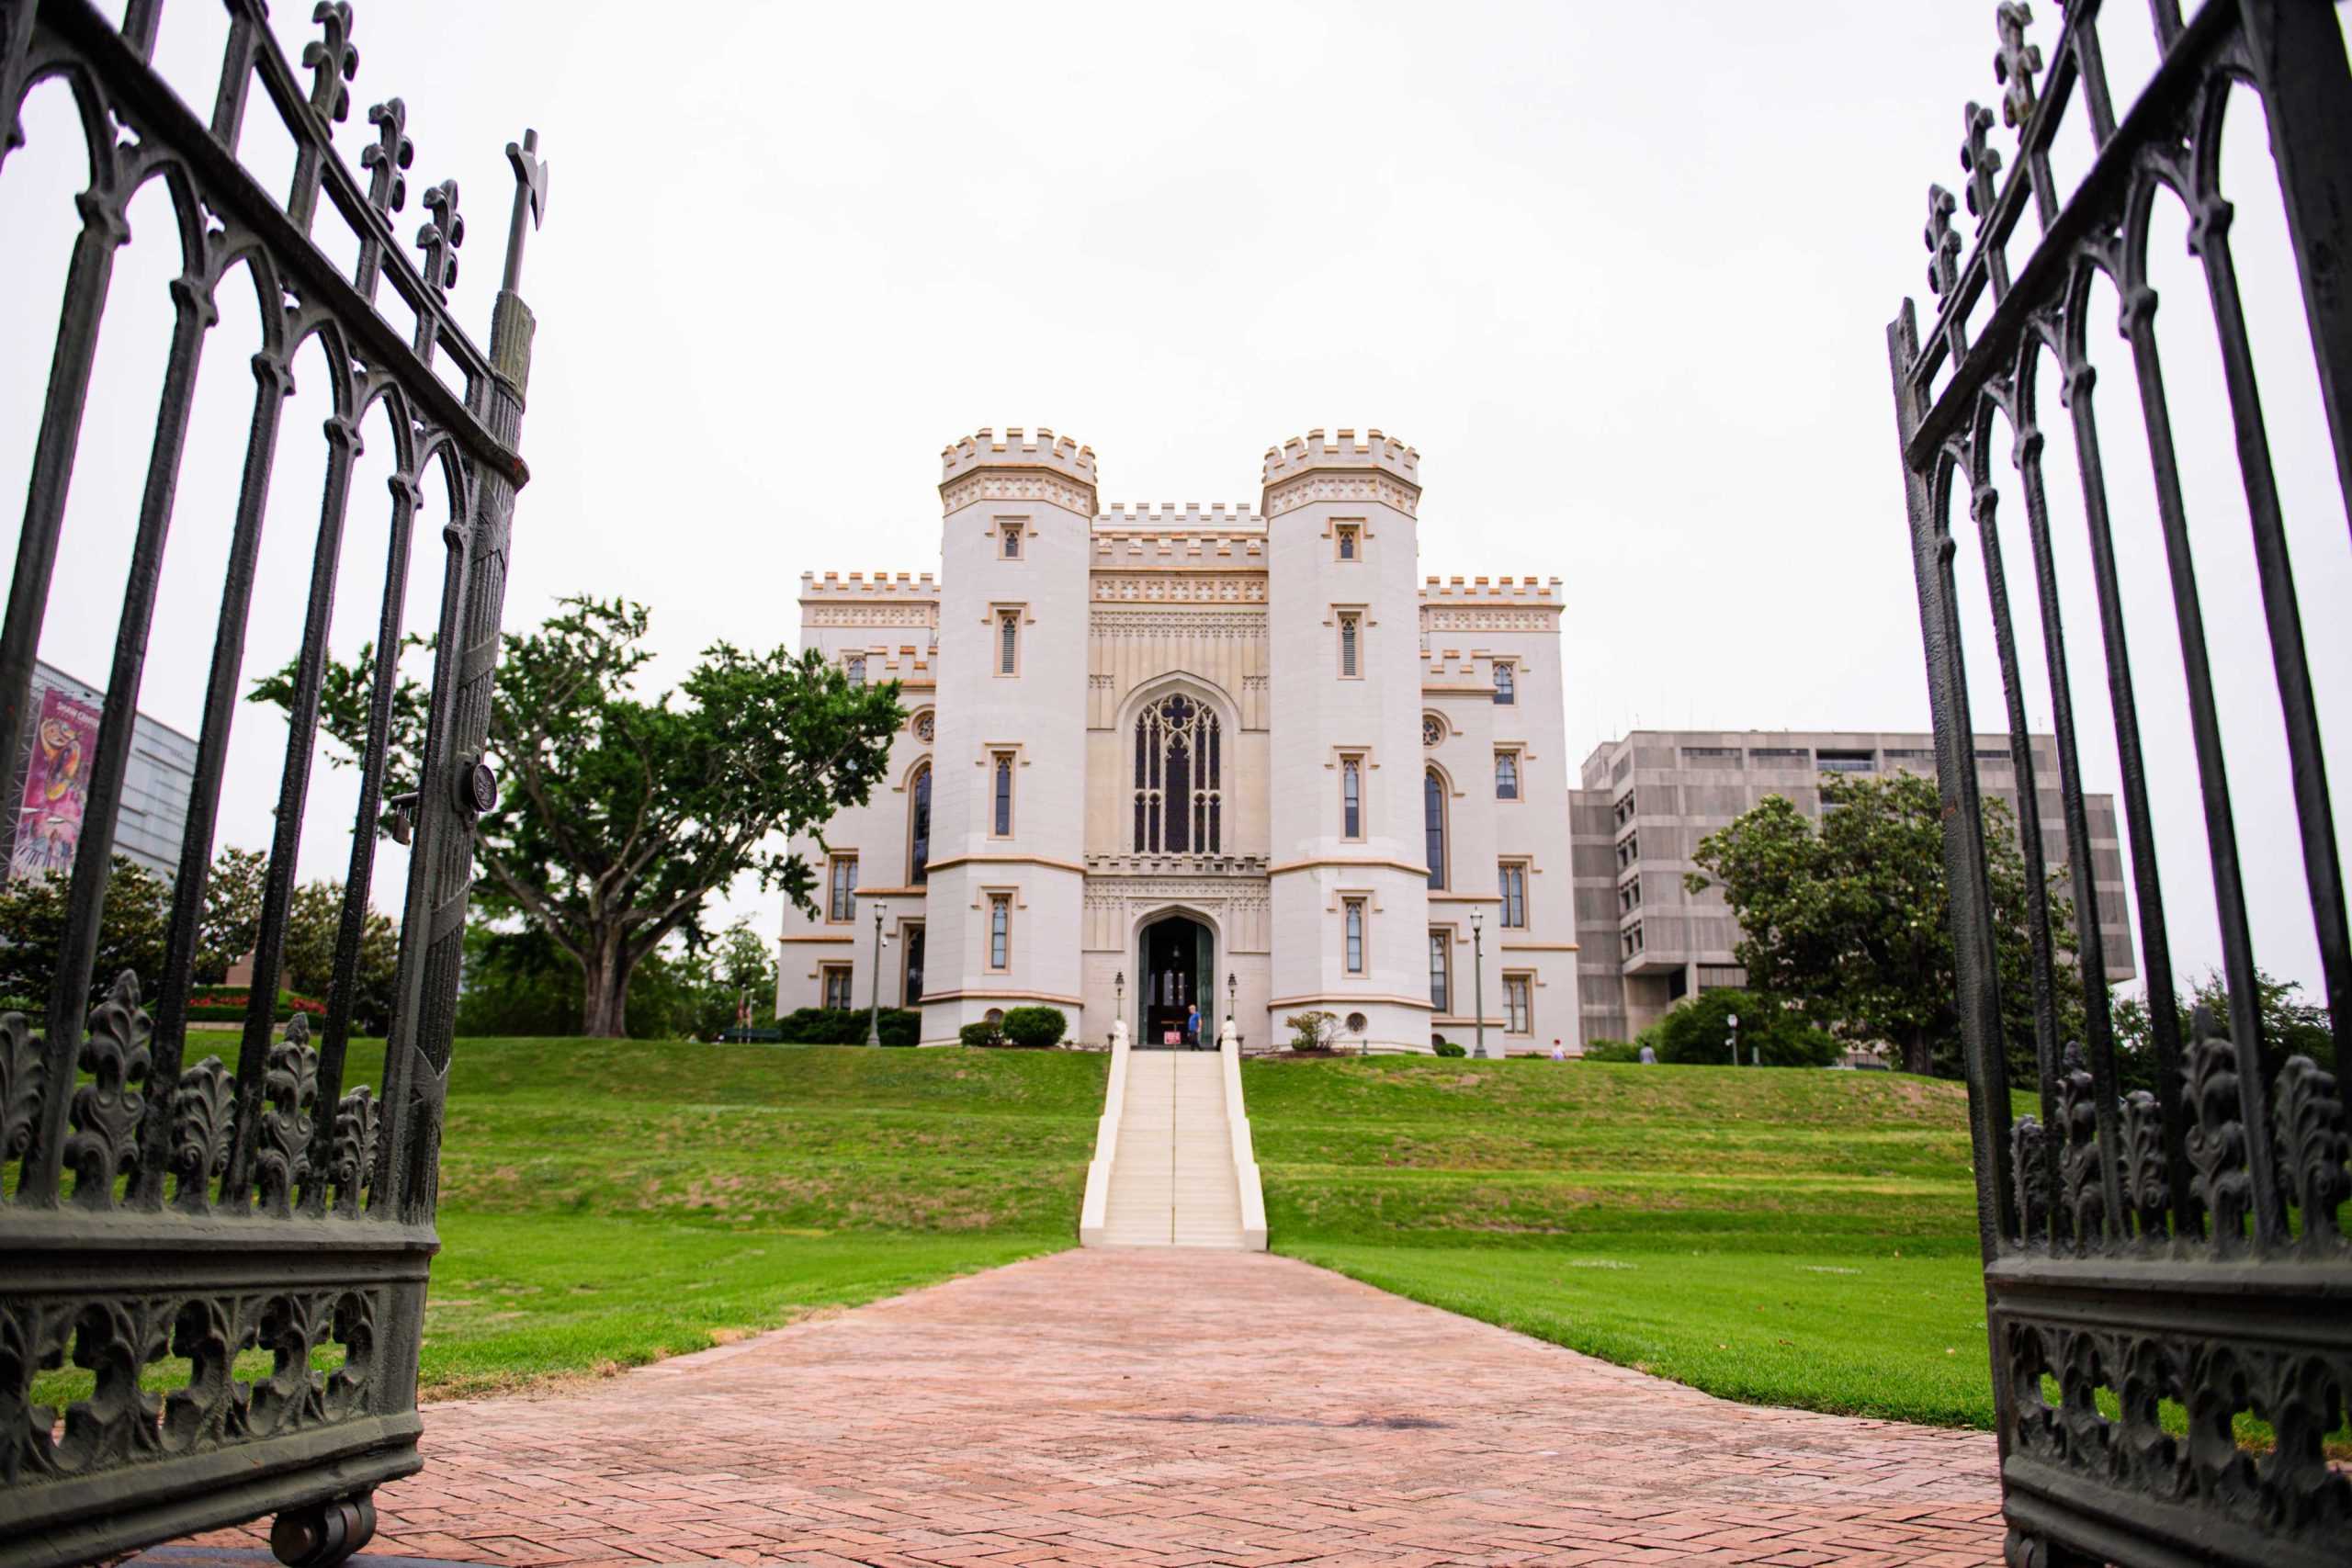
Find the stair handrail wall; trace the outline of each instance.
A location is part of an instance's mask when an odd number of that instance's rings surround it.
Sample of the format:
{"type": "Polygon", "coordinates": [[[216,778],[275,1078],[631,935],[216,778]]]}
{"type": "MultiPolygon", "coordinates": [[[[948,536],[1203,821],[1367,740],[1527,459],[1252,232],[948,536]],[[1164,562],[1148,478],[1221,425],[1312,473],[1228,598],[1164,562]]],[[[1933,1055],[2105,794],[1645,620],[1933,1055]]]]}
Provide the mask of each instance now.
{"type": "Polygon", "coordinates": [[[1267,1250],[1268,1232],[1260,1172],[1254,1157],[1253,1139],[1245,1107],[1239,1066],[1241,1052],[1238,1029],[1229,1018],[1221,1030],[1218,1044],[1230,1154],[1237,1182],[1243,1248],[1251,1251],[1267,1250]]]}
{"type": "Polygon", "coordinates": [[[1112,1176],[1116,1158],[1132,1048],[1125,1021],[1115,1021],[1110,1029],[1110,1058],[1103,1112],[1099,1120],[1095,1154],[1090,1165],[1081,1207],[1080,1238],[1081,1247],[1106,1245],[1112,1176]]]}

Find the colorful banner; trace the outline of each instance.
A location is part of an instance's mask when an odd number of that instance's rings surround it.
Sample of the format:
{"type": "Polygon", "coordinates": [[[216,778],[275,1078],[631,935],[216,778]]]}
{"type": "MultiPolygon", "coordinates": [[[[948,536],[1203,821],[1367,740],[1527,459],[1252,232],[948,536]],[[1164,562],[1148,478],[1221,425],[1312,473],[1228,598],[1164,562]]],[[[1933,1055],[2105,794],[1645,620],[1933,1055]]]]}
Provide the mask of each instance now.
{"type": "Polygon", "coordinates": [[[44,691],[31,740],[9,869],[12,877],[71,871],[82,825],[88,778],[97,737],[99,710],[56,687],[44,691]]]}

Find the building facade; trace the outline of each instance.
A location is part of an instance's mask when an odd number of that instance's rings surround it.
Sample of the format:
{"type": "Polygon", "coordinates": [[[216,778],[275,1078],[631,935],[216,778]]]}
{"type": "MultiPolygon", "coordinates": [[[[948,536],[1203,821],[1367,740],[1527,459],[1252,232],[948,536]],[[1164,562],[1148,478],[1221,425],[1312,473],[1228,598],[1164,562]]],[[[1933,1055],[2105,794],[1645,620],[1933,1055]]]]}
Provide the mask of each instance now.
{"type": "Polygon", "coordinates": [[[819,873],[818,914],[785,908],[778,1006],[920,1006],[924,1043],[952,1043],[961,1026],[1027,1004],[1062,1008],[1076,1037],[1102,1040],[1118,1016],[1141,1038],[1159,1039],[1196,1004],[1211,1030],[1229,1013],[1251,1048],[1288,1038],[1285,1018],[1313,1009],[1336,1015],[1346,1044],[1426,1051],[1436,1035],[1469,1043],[1483,1019],[1488,1051],[1544,1049],[1575,1036],[1578,1010],[1556,579],[1421,579],[1418,560],[1419,455],[1379,432],[1315,431],[1265,453],[1257,506],[1101,506],[1095,454],[1069,438],[1013,430],[963,440],[944,451],[939,572],[803,576],[801,639],[864,681],[899,681],[910,717],[893,745],[888,785],[795,847],[819,873]]]}
{"type": "MultiPolygon", "coordinates": [[[[1686,995],[1746,983],[1734,951],[1742,934],[1717,886],[1693,895],[1683,885],[1700,841],[1772,794],[1786,797],[1809,818],[1819,818],[1821,774],[1937,773],[1933,735],[1925,732],[1636,731],[1596,748],[1585,761],[1571,803],[1581,1012],[1579,1040],[1630,1039],[1686,995]]],[[[2106,973],[2116,981],[2135,974],[2122,857],[2112,795],[2085,796],[2106,973]]],[[[2047,864],[2063,869],[2068,855],[2053,739],[2029,737],[2047,864]]],[[[1979,735],[1973,746],[1981,792],[2018,809],[2018,788],[2007,735],[1979,735]]]]}
{"type": "MultiPolygon", "coordinates": [[[[28,696],[30,718],[23,750],[9,761],[7,818],[0,825],[0,845],[9,877],[70,873],[80,835],[84,801],[96,745],[104,693],[46,663],[36,661],[28,696]]],[[[164,877],[175,876],[194,781],[197,741],[140,712],[134,716],[113,852],[164,877]]]]}

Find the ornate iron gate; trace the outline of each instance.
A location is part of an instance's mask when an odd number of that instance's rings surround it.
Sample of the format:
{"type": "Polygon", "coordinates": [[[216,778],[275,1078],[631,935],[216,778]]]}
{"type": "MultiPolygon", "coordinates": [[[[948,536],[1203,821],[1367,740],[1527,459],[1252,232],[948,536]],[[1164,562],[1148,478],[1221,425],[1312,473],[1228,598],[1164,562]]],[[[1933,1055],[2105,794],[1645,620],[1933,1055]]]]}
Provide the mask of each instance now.
{"type": "Polygon", "coordinates": [[[413,152],[399,98],[368,110],[376,134],[355,176],[332,149],[357,65],[349,4],[319,3],[298,74],[271,37],[262,0],[230,0],[227,55],[208,124],[151,67],[161,0],[131,0],[119,28],[87,0],[0,0],[0,159],[17,144],[27,95],[54,78],[72,94],[90,159],[0,644],[0,758],[17,755],[102,312],[130,199],[152,178],[169,190],[182,254],[171,346],[71,884],[64,949],[43,1020],[0,1016],[0,1564],[63,1564],[276,1511],[273,1546],[291,1564],[339,1562],[373,1532],[373,1487],[417,1469],[416,1368],[434,1222],[440,1124],[476,817],[492,800],[481,754],[496,654],[534,319],[516,293],[523,241],[547,194],[534,135],[506,149],[519,182],[487,355],[460,332],[447,305],[464,229],[454,181],[426,190],[415,264],[394,237],[413,152]],[[334,384],[325,479],[254,965],[258,976],[280,971],[350,480],[362,418],[382,399],[398,449],[378,649],[396,646],[403,621],[411,535],[426,470],[438,464],[450,502],[423,779],[384,776],[397,660],[379,660],[333,983],[317,1047],[300,1018],[273,1043],[274,987],[255,985],[234,1073],[185,1049],[191,972],[282,409],[296,355],[316,333],[334,384]],[[199,359],[225,274],[248,268],[263,338],[164,966],[151,996],[126,972],[85,1019],[134,712],[199,359]],[[343,1085],[354,979],[379,821],[389,805],[414,831],[382,1092],[343,1085]],[[298,151],[282,206],[236,158],[248,107],[280,116],[298,151]],[[357,263],[346,276],[310,238],[322,196],[358,237],[357,263]],[[34,1403],[38,1378],[71,1360],[96,1386],[61,1410],[34,1403]],[[408,341],[374,306],[388,285],[416,321],[408,341]],[[182,1387],[142,1390],[142,1371],[166,1359],[182,1387]],[[270,1353],[275,1369],[258,1377],[234,1364],[248,1348],[270,1353]],[[436,355],[463,381],[462,397],[435,372],[436,355]],[[341,1364],[314,1371],[313,1353],[334,1348],[341,1364]]]}
{"type": "Polygon", "coordinates": [[[2225,98],[2242,84],[2263,100],[2340,479],[2352,498],[2352,86],[2336,16],[2324,0],[2209,0],[2185,21],[2177,0],[2111,14],[2107,26],[2153,27],[2162,60],[2137,102],[2118,118],[2102,66],[2098,0],[2064,4],[2046,71],[2025,5],[1996,6],[2001,117],[2019,136],[2006,178],[1988,108],[1967,105],[1961,160],[1975,241],[1964,257],[1951,192],[1930,187],[1926,237],[1939,317],[1923,344],[1909,300],[1887,334],[1942,791],[2010,1562],[2302,1564],[2352,1562],[2352,1480],[2324,1453],[2352,1389],[2352,1256],[2336,1220],[2347,1190],[2345,1078],[2352,953],[2312,681],[2231,246],[2219,152],[2225,98]],[[2309,897],[2334,1030],[2334,1072],[2303,1056],[2265,1073],[2243,878],[2146,267],[2152,209],[2167,195],[2183,204],[2213,310],[2292,774],[2309,897]],[[2045,355],[2056,371],[2077,457],[2136,888],[2159,1092],[2120,1094],[2042,468],[2034,384],[2045,355]],[[2230,1019],[2177,1019],[2117,565],[2120,547],[2163,550],[2169,570],[2224,957],[2230,1019]],[[2041,1115],[2012,1118],[1948,505],[1965,484],[1992,615],[2028,871],[2041,1115]],[[2081,973],[2053,960],[2041,823],[1996,514],[1996,424],[2010,427],[2047,668],[2081,973]],[[2150,445],[2156,517],[2117,516],[2109,508],[2087,345],[2094,278],[2115,286],[2150,445]],[[2069,109],[2086,117],[2096,160],[2070,197],[2053,184],[2049,152],[2069,109]],[[2052,997],[2077,983],[2085,994],[2084,1040],[2058,1039],[2052,997]],[[2233,1428],[2242,1413],[2270,1424],[2276,1446],[2241,1445],[2233,1428]],[[1990,293],[1989,312],[1973,341],[1964,325],[1990,293]],[[2185,1436],[2165,1430],[2167,1405],[2185,1415],[2185,1436]],[[2030,209],[2041,235],[2018,233],[2030,209]]]}

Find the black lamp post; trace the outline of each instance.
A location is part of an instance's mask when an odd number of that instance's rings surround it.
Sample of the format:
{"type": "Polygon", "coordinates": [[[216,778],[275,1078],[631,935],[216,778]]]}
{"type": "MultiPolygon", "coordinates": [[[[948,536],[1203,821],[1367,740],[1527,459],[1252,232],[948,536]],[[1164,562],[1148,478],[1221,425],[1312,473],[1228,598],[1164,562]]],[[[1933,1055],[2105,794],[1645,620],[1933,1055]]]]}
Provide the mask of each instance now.
{"type": "Polygon", "coordinates": [[[875,936],[873,956],[873,970],[870,991],[869,1031],[866,1045],[879,1047],[880,1043],[878,1032],[878,987],[880,969],[879,955],[883,939],[884,910],[878,901],[875,912],[875,936]]]}
{"type": "Polygon", "coordinates": [[[1124,969],[1114,972],[1114,1028],[1119,1024],[1124,1022],[1124,969]]]}
{"type": "Polygon", "coordinates": [[[1228,1000],[1227,1021],[1233,1021],[1238,1005],[1238,976],[1230,971],[1228,976],[1228,1000]]]}
{"type": "Polygon", "coordinates": [[[1474,1010],[1476,1015],[1474,1057],[1485,1059],[1484,1040],[1485,1026],[1483,1000],[1482,911],[1475,908],[1469,914],[1474,934],[1474,1010]]]}

